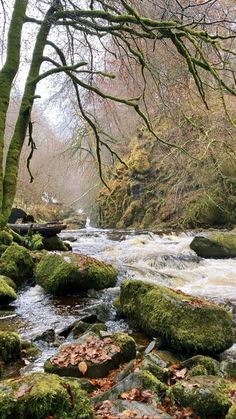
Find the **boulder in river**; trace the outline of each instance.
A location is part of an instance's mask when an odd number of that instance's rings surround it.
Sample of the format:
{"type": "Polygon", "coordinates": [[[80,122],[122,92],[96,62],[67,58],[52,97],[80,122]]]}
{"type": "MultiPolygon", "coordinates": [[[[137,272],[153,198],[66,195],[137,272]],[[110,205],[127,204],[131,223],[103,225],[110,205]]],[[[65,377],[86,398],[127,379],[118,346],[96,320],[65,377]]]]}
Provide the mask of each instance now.
{"type": "Polygon", "coordinates": [[[16,299],[17,297],[16,293],[14,289],[10,284],[11,284],[11,279],[0,275],[0,306],[3,305],[7,305],[16,299]]]}
{"type": "Polygon", "coordinates": [[[2,255],[0,259],[0,274],[5,275],[9,277],[14,280],[17,286],[18,287],[22,285],[26,282],[32,279],[34,272],[33,274],[34,263],[32,258],[28,250],[22,246],[14,243],[8,247],[2,255]]]}
{"type": "Polygon", "coordinates": [[[65,243],[56,235],[49,237],[44,237],[43,239],[43,243],[44,249],[51,251],[55,250],[60,251],[68,251],[69,249],[68,244],[65,243]]]}
{"type": "Polygon", "coordinates": [[[75,419],[88,419],[93,417],[93,410],[86,394],[75,381],[65,380],[55,375],[40,373],[33,373],[22,377],[9,380],[0,381],[0,406],[1,418],[6,419],[16,417],[27,419],[43,419],[47,417],[75,419]]]}
{"type": "Polygon", "coordinates": [[[136,357],[136,350],[135,341],[129,336],[123,333],[115,333],[103,338],[99,337],[97,334],[89,332],[83,335],[78,339],[67,345],[63,345],[57,354],[45,362],[44,368],[46,372],[55,373],[61,376],[80,377],[100,378],[106,376],[110,370],[116,368],[122,363],[124,363],[136,357]]]}
{"type": "Polygon", "coordinates": [[[215,304],[209,302],[163,286],[151,284],[140,280],[124,280],[121,285],[120,301],[123,314],[137,327],[141,330],[152,336],[160,336],[167,347],[177,350],[189,353],[214,354],[219,353],[230,347],[233,343],[233,330],[232,315],[223,308],[215,304]]]}
{"type": "Polygon", "coordinates": [[[196,252],[198,256],[206,258],[232,258],[236,257],[236,234],[229,233],[223,232],[218,232],[213,234],[209,237],[197,236],[193,239],[189,247],[196,252]]]}
{"type": "Polygon", "coordinates": [[[191,407],[196,414],[200,415],[201,418],[210,418],[208,417],[224,418],[233,403],[233,399],[236,389],[236,384],[228,380],[214,376],[195,376],[195,377],[185,380],[177,382],[172,388],[173,393],[176,401],[185,407],[191,407]]]}
{"type": "Polygon", "coordinates": [[[43,257],[39,263],[36,270],[36,280],[39,285],[43,287],[45,291],[54,295],[67,295],[90,289],[98,290],[114,286],[116,281],[116,270],[110,265],[106,264],[91,257],[82,255],[69,253],[65,256],[50,253],[43,257]]]}

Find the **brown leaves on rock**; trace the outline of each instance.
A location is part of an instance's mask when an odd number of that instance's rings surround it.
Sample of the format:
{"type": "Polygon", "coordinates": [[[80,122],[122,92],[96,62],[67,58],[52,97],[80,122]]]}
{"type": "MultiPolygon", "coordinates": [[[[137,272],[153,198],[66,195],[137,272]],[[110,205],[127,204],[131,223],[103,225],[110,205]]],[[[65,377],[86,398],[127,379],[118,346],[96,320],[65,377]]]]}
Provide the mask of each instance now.
{"type": "Polygon", "coordinates": [[[73,254],[73,256],[77,264],[79,270],[83,271],[89,264],[94,264],[94,263],[99,266],[103,266],[103,263],[89,256],[80,254],[73,254]]]}
{"type": "Polygon", "coordinates": [[[134,388],[130,390],[121,394],[120,397],[122,399],[133,401],[138,401],[154,405],[156,406],[156,402],[155,401],[156,395],[153,391],[149,390],[142,390],[138,388],[134,388]]]}
{"type": "Polygon", "coordinates": [[[29,393],[33,386],[31,385],[26,384],[22,384],[21,386],[14,395],[14,399],[18,399],[18,398],[22,397],[28,393],[29,393]]]}
{"type": "Polygon", "coordinates": [[[73,343],[70,345],[62,347],[59,353],[54,357],[51,360],[52,363],[61,367],[67,367],[70,365],[74,366],[80,364],[79,370],[84,374],[86,373],[84,364],[88,361],[97,364],[104,362],[111,359],[113,354],[120,352],[120,347],[113,342],[111,338],[100,339],[94,336],[90,336],[84,343],[79,344],[73,343]]]}
{"type": "Polygon", "coordinates": [[[169,369],[170,374],[171,374],[169,379],[168,380],[168,385],[172,385],[173,384],[177,381],[179,380],[186,379],[188,375],[188,369],[186,368],[181,368],[181,365],[179,364],[173,364],[169,369]]]}

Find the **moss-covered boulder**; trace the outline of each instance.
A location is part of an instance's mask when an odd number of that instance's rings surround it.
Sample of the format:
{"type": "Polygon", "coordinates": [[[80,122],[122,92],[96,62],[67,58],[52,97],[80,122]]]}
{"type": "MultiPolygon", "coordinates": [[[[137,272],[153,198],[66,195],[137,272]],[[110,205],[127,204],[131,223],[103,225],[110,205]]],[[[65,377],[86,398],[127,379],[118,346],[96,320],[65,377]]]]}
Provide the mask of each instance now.
{"type": "Polygon", "coordinates": [[[121,289],[120,300],[123,313],[135,326],[152,336],[161,336],[165,345],[175,350],[184,351],[190,353],[213,354],[221,352],[232,345],[233,341],[233,332],[232,315],[224,309],[216,305],[204,300],[190,296],[179,291],[175,291],[166,287],[152,284],[137,280],[124,280],[121,285],[121,289]]]}
{"type": "Polygon", "coordinates": [[[176,401],[185,407],[191,407],[195,413],[199,415],[203,419],[211,417],[220,418],[224,418],[232,404],[230,397],[231,394],[235,394],[236,384],[216,376],[196,376],[186,381],[178,381],[172,388],[173,393],[176,401]]]}
{"type": "Polygon", "coordinates": [[[114,286],[116,281],[116,271],[112,266],[99,261],[91,257],[69,253],[65,257],[57,254],[47,254],[39,263],[36,270],[36,282],[43,287],[46,292],[56,295],[65,295],[87,290],[90,289],[94,289],[98,290],[114,286]]]}
{"type": "Polygon", "coordinates": [[[168,380],[170,373],[169,375],[169,371],[165,366],[164,368],[162,363],[162,366],[160,360],[154,353],[150,353],[144,357],[141,367],[142,370],[146,370],[150,372],[158,379],[163,382],[165,382],[168,380]]]}
{"type": "Polygon", "coordinates": [[[51,251],[55,250],[60,251],[68,251],[68,245],[63,242],[56,234],[55,236],[47,237],[43,238],[43,245],[45,249],[51,251]]]}
{"type": "Polygon", "coordinates": [[[206,258],[231,258],[236,257],[236,234],[226,233],[222,232],[218,232],[213,234],[209,237],[196,236],[190,244],[190,248],[196,252],[198,256],[206,258]]]}
{"type": "Polygon", "coordinates": [[[7,248],[7,247],[11,245],[13,240],[13,237],[11,233],[5,230],[1,230],[0,233],[0,254],[2,254],[7,248]]]}
{"type": "Polygon", "coordinates": [[[65,346],[62,346],[57,354],[45,362],[44,368],[46,372],[56,373],[61,376],[82,377],[91,377],[96,378],[105,377],[111,369],[115,368],[119,365],[136,357],[136,349],[134,339],[125,334],[121,333],[116,333],[112,334],[108,337],[102,338],[93,333],[87,333],[80,338],[65,346]]]}
{"type": "Polygon", "coordinates": [[[0,274],[5,275],[9,277],[14,280],[17,286],[20,286],[26,282],[32,279],[33,273],[34,264],[29,252],[27,249],[17,244],[13,244],[7,248],[7,249],[2,255],[0,259],[0,274]]]}
{"type": "MultiPolygon", "coordinates": [[[[194,368],[194,375],[220,375],[220,366],[219,362],[212,358],[207,356],[199,355],[197,355],[184,361],[180,364],[182,368],[187,368],[191,370],[191,372],[194,368]],[[196,374],[196,367],[201,367],[205,368],[206,374],[196,374]]],[[[200,372],[200,368],[199,369],[200,372]]]]}
{"type": "Polygon", "coordinates": [[[8,277],[2,276],[0,276],[0,306],[3,305],[7,305],[16,299],[17,297],[16,293],[13,287],[9,285],[7,281],[4,279],[8,277]]]}
{"type": "Polygon", "coordinates": [[[17,333],[0,331],[0,359],[4,364],[8,364],[15,361],[19,360],[21,357],[21,348],[20,339],[17,333]]]}
{"type": "Polygon", "coordinates": [[[69,419],[88,419],[93,417],[93,410],[85,392],[80,387],[76,382],[63,379],[55,375],[40,373],[35,373],[13,380],[5,380],[0,382],[0,405],[1,419],[8,419],[16,417],[20,419],[43,419],[51,417],[58,419],[68,418],[69,419]]]}

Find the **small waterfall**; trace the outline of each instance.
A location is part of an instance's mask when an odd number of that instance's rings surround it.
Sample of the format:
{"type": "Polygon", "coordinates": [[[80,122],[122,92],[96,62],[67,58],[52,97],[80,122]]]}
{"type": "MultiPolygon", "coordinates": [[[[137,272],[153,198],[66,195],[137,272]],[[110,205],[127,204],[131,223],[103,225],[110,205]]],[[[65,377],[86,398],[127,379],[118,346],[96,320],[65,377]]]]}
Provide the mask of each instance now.
{"type": "Polygon", "coordinates": [[[86,221],[85,228],[87,229],[91,229],[92,228],[90,224],[90,218],[88,217],[87,216],[86,221]]]}

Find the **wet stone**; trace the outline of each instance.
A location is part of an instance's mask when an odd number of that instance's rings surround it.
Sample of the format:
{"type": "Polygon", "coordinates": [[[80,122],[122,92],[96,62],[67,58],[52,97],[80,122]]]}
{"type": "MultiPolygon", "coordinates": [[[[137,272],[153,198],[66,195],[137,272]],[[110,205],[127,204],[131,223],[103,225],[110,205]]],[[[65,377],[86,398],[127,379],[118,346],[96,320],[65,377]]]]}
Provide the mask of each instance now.
{"type": "Polygon", "coordinates": [[[115,415],[122,415],[122,413],[127,412],[132,412],[136,418],[143,417],[158,418],[163,419],[167,419],[171,418],[171,416],[167,414],[153,406],[149,404],[135,401],[117,400],[112,403],[111,413],[115,415]]]}

